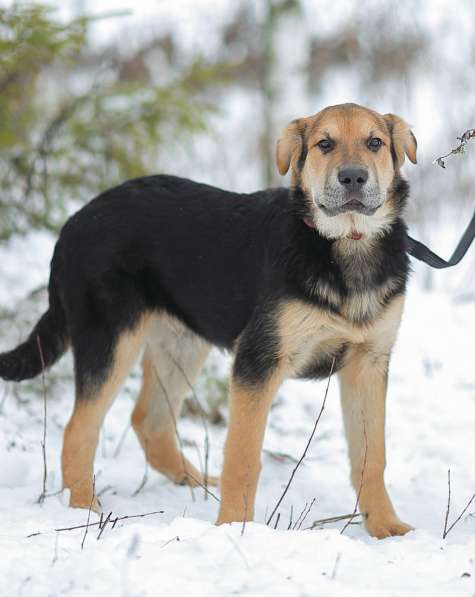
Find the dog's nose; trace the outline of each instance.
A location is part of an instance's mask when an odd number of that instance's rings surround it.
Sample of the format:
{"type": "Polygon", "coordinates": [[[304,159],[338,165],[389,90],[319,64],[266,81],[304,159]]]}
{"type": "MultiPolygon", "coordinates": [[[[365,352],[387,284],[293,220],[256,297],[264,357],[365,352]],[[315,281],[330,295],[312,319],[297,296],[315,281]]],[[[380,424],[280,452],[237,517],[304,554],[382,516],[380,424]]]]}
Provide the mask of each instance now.
{"type": "Polygon", "coordinates": [[[338,181],[350,192],[360,191],[368,179],[368,173],[367,169],[359,167],[351,167],[342,169],[338,174],[338,181]]]}

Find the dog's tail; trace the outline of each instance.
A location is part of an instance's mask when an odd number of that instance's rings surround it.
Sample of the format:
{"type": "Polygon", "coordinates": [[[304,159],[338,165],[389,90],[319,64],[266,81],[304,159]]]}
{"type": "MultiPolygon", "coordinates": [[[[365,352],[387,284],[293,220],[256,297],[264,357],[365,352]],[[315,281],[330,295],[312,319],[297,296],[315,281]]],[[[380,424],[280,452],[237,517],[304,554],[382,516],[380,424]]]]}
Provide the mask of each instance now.
{"type": "Polygon", "coordinates": [[[11,381],[19,381],[32,378],[41,373],[43,369],[51,366],[62,356],[69,346],[69,335],[67,329],[66,315],[56,288],[54,272],[54,257],[49,285],[49,307],[39,320],[27,339],[13,350],[0,354],[0,378],[11,381]]]}

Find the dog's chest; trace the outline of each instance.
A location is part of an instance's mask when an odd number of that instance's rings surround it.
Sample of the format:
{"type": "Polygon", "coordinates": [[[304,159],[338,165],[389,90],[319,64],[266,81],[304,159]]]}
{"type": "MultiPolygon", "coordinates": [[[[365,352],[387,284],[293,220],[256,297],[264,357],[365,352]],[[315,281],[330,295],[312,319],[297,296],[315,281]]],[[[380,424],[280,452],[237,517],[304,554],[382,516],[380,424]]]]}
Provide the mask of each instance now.
{"type": "Polygon", "coordinates": [[[279,317],[279,326],[281,354],[285,361],[290,375],[301,377],[319,377],[327,375],[332,366],[335,371],[342,365],[347,349],[355,345],[371,345],[372,350],[386,352],[392,345],[400,320],[403,299],[400,297],[393,300],[372,323],[362,326],[353,324],[348,318],[336,315],[305,302],[296,300],[286,303],[281,309],[279,317]]]}
{"type": "Polygon", "coordinates": [[[315,301],[317,305],[339,316],[352,325],[358,325],[367,324],[379,317],[388,301],[400,285],[399,279],[392,277],[384,277],[379,270],[380,264],[378,259],[363,250],[352,252],[340,250],[332,264],[332,269],[326,271],[319,275],[312,275],[307,279],[305,287],[310,300],[315,301]]]}

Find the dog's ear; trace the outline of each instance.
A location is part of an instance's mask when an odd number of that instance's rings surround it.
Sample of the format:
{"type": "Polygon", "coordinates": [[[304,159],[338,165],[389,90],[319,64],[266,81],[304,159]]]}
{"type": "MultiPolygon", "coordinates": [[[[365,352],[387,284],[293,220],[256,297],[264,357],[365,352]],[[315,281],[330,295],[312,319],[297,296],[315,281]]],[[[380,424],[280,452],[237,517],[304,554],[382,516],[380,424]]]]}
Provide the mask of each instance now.
{"type": "Polygon", "coordinates": [[[304,143],[305,119],[296,119],[291,122],[284,130],[280,138],[277,143],[276,150],[276,161],[280,175],[284,175],[288,172],[290,165],[295,169],[297,163],[304,150],[304,143]]]}
{"type": "Polygon", "coordinates": [[[396,166],[398,169],[402,166],[405,160],[405,155],[407,155],[409,159],[415,165],[417,162],[416,154],[417,150],[417,141],[408,124],[401,118],[393,114],[385,114],[384,118],[389,129],[391,135],[396,166]]]}

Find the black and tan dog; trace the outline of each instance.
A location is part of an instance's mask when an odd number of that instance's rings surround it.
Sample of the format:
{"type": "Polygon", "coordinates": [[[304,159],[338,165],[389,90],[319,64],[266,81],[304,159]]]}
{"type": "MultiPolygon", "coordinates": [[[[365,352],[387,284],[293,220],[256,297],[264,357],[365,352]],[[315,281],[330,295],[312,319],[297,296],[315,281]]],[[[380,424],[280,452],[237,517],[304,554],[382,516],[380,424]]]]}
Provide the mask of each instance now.
{"type": "Polygon", "coordinates": [[[354,487],[361,489],[359,502],[369,533],[377,537],[404,534],[411,528],[397,517],[385,487],[385,399],[389,358],[401,319],[408,269],[405,226],[401,217],[409,187],[399,174],[406,155],[416,163],[416,141],[407,124],[397,116],[380,114],[353,104],[328,107],[315,115],[290,122],[277,145],[277,163],[281,175],[292,169],[292,188],[270,189],[250,194],[237,194],[171,176],[152,176],[133,180],[100,194],[65,224],[53,254],[49,287],[49,307],[23,345],[0,356],[0,376],[8,380],[30,379],[55,362],[71,345],[74,354],[76,393],[74,412],[66,428],[62,458],[64,485],[70,489],[70,505],[87,508],[91,502],[94,455],[103,418],[140,352],[145,346],[143,386],[131,420],[151,465],[177,482],[202,483],[201,474],[182,456],[176,444],[174,423],[190,380],[197,377],[212,344],[232,351],[235,357],[230,388],[230,417],[221,484],[222,497],[218,523],[252,519],[266,419],[276,390],[286,377],[320,378],[328,375],[332,366],[338,371],[354,487]]]}

